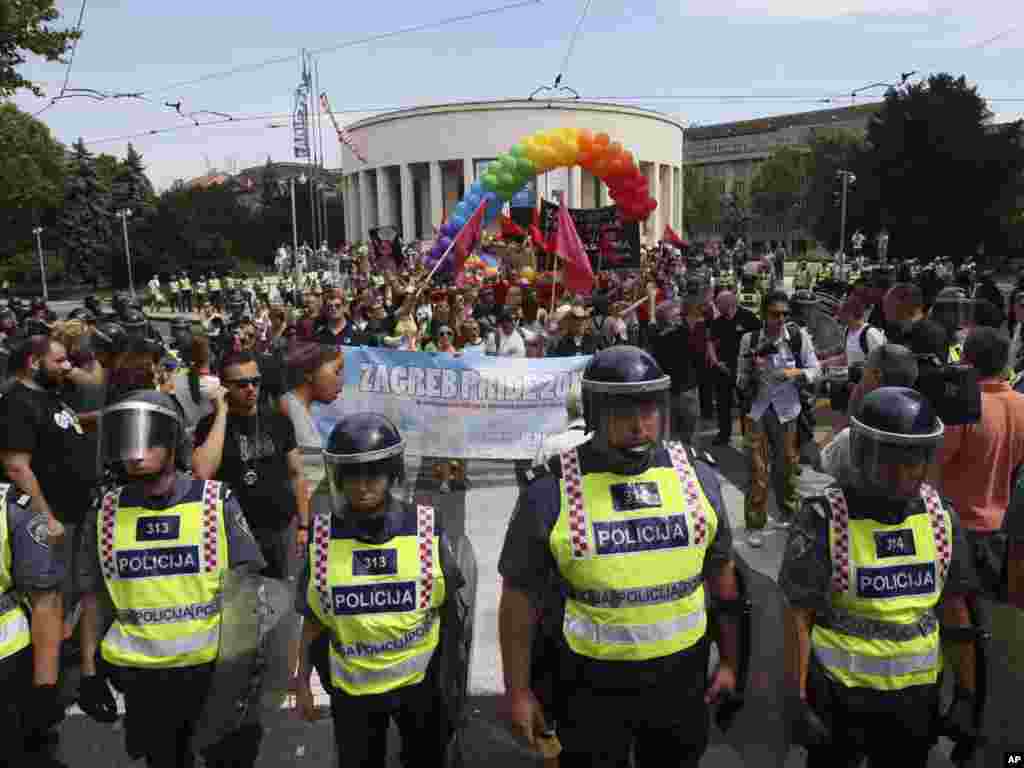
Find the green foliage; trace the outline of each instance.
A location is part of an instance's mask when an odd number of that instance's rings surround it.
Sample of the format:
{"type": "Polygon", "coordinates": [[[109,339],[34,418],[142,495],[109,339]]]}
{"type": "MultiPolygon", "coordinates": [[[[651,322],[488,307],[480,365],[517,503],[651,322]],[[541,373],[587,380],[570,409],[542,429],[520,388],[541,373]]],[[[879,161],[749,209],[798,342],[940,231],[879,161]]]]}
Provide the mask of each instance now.
{"type": "Polygon", "coordinates": [[[1024,165],[1020,121],[1002,129],[991,125],[992,114],[975,87],[968,84],[965,78],[943,73],[930,76],[927,81],[887,94],[883,108],[868,126],[866,150],[859,165],[868,184],[858,192],[867,200],[878,199],[879,205],[865,206],[862,214],[865,231],[884,225],[890,230],[896,255],[908,255],[907,244],[912,244],[924,254],[972,255],[979,241],[1000,234],[994,223],[1007,219],[1017,207],[1024,165]]]}
{"type": "Polygon", "coordinates": [[[836,174],[841,169],[857,169],[857,186],[848,194],[848,232],[855,231],[849,224],[858,222],[866,195],[865,191],[870,185],[870,181],[860,169],[860,158],[864,148],[863,138],[855,132],[840,130],[827,130],[816,134],[810,142],[809,177],[804,214],[813,236],[830,250],[837,250],[841,224],[841,209],[834,204],[833,192],[837,189],[836,174]]]}
{"type": "Polygon", "coordinates": [[[59,224],[62,242],[68,265],[68,272],[85,280],[95,279],[97,272],[110,270],[109,260],[115,221],[111,208],[110,194],[102,187],[91,155],[80,138],[74,147],[65,182],[65,199],[61,210],[59,224]]]}
{"type": "Polygon", "coordinates": [[[684,211],[685,229],[689,232],[707,231],[720,220],[722,213],[722,196],[724,192],[724,184],[722,180],[709,177],[700,169],[690,166],[685,168],[684,177],[684,211]]]}
{"type": "MultiPolygon", "coordinates": [[[[0,280],[8,280],[14,285],[21,283],[41,283],[38,254],[36,250],[25,250],[18,252],[0,264],[0,280]]],[[[51,285],[65,273],[65,260],[58,254],[44,250],[44,257],[46,264],[47,278],[51,285]]]]}
{"type": "Polygon", "coordinates": [[[60,204],[63,195],[64,173],[64,151],[62,145],[53,139],[47,127],[12,104],[1,104],[0,109],[0,253],[9,254],[22,249],[34,249],[33,226],[50,224],[50,211],[60,204]]]}
{"type": "Polygon", "coordinates": [[[793,148],[785,147],[776,151],[760,165],[751,183],[751,197],[753,211],[763,217],[781,222],[788,226],[795,216],[795,210],[802,206],[806,190],[810,159],[807,153],[793,148]]]}
{"type": "Polygon", "coordinates": [[[125,208],[132,209],[134,215],[144,215],[154,209],[155,197],[153,187],[145,172],[142,157],[129,142],[126,157],[116,168],[111,186],[113,210],[119,210],[125,208]]]}
{"type": "Polygon", "coordinates": [[[18,73],[17,68],[24,64],[29,53],[44,57],[50,61],[60,60],[61,56],[66,53],[79,34],[74,31],[61,31],[52,29],[49,23],[57,20],[60,16],[53,0],[1,0],[0,5],[0,97],[8,97],[21,89],[28,89],[38,96],[44,95],[39,87],[18,73]]]}

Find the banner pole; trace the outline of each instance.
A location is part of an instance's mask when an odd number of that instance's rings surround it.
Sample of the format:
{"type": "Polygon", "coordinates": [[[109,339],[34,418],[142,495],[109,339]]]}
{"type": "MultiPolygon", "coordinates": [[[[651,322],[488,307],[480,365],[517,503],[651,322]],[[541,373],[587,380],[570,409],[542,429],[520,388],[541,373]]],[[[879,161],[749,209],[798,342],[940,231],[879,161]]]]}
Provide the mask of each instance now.
{"type": "Polygon", "coordinates": [[[554,312],[558,280],[557,282],[559,257],[557,251],[554,253],[554,269],[552,273],[552,290],[549,314],[553,317],[554,312]]]}
{"type": "Polygon", "coordinates": [[[452,237],[452,241],[442,256],[431,270],[416,293],[417,297],[421,293],[423,289],[429,285],[430,281],[436,272],[444,262],[455,245],[455,239],[452,237]]]}

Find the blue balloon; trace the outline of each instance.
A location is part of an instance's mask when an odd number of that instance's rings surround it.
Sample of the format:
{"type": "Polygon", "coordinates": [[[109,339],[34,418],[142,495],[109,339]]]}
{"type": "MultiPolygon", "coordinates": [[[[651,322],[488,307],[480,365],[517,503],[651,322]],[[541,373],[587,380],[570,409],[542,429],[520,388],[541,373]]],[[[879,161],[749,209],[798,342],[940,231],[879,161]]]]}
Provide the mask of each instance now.
{"type": "Polygon", "coordinates": [[[458,203],[455,209],[454,214],[453,220],[458,217],[465,218],[472,214],[472,212],[469,207],[465,201],[458,203]]]}
{"type": "Polygon", "coordinates": [[[455,227],[456,233],[464,227],[466,223],[466,218],[456,213],[449,222],[455,227]]]}
{"type": "Polygon", "coordinates": [[[484,198],[489,202],[487,203],[492,203],[493,201],[498,199],[497,193],[493,192],[487,192],[484,198]]]}
{"type": "Polygon", "coordinates": [[[446,236],[442,236],[437,243],[437,247],[441,253],[448,249],[452,242],[451,237],[446,236]]]}
{"type": "Polygon", "coordinates": [[[479,182],[474,182],[469,189],[469,195],[481,196],[485,191],[481,183],[479,182]]]}
{"type": "Polygon", "coordinates": [[[470,195],[465,201],[471,211],[475,212],[475,211],[482,201],[482,197],[478,195],[470,195]]]}
{"type": "Polygon", "coordinates": [[[488,201],[488,206],[484,215],[484,225],[487,226],[497,219],[503,207],[503,203],[497,194],[493,194],[492,199],[488,201]]]}

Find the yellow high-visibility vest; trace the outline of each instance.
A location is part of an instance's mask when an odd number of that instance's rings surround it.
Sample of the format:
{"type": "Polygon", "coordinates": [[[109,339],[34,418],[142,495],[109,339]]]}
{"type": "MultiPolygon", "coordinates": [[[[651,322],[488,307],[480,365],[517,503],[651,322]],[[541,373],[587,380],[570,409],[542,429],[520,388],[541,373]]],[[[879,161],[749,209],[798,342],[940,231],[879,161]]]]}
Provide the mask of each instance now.
{"type": "Polygon", "coordinates": [[[446,585],[440,562],[439,535],[433,507],[407,505],[395,536],[385,543],[373,544],[358,540],[345,522],[325,510],[314,516],[310,547],[311,576],[307,596],[311,608],[330,634],[330,666],[333,686],[352,696],[384,693],[422,682],[440,639],[440,609],[446,597],[446,585]]]}
{"type": "Polygon", "coordinates": [[[562,454],[561,506],[559,517],[549,536],[549,545],[560,574],[568,585],[563,632],[569,648],[576,653],[597,660],[638,661],[667,656],[694,646],[706,633],[707,621],[702,571],[707,548],[717,532],[718,517],[703,491],[684,448],[679,443],[668,445],[673,467],[652,467],[635,477],[605,473],[581,473],[577,451],[562,454]]]}
{"type": "Polygon", "coordinates": [[[940,598],[951,558],[952,528],[950,516],[934,488],[924,485],[921,490],[922,510],[891,526],[870,518],[850,518],[843,491],[835,487],[826,491],[830,513],[829,540],[832,564],[831,612],[825,623],[814,625],[811,637],[812,651],[830,677],[845,686],[897,691],[910,686],[935,684],[942,668],[938,621],[934,609],[940,598]]]}
{"type": "Polygon", "coordinates": [[[217,657],[221,620],[221,580],[228,567],[228,549],[221,482],[194,480],[185,498],[173,507],[157,510],[143,508],[140,488],[118,488],[107,493],[102,502],[97,529],[100,567],[115,609],[115,620],[101,643],[102,657],[113,665],[144,668],[171,668],[196,666],[213,661],[217,657]]]}
{"type": "Polygon", "coordinates": [[[30,625],[27,614],[14,586],[13,577],[13,558],[7,512],[8,496],[12,487],[8,484],[0,484],[0,661],[8,658],[29,646],[31,642],[30,625]]]}

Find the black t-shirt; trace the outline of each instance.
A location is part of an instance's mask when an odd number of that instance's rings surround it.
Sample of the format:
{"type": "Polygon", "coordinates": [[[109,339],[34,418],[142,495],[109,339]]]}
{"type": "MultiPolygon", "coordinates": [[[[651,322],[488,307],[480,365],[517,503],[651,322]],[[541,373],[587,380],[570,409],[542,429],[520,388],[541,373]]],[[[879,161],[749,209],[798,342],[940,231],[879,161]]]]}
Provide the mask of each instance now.
{"type": "Polygon", "coordinates": [[[735,371],[738,361],[741,337],[746,333],[761,329],[761,322],[753,313],[742,307],[738,307],[732,319],[721,316],[711,321],[711,330],[712,340],[717,343],[717,358],[735,371]]]}
{"type": "MultiPolygon", "coordinates": [[[[229,484],[237,497],[247,519],[253,528],[281,529],[287,526],[296,512],[296,501],[288,471],[287,454],[297,446],[293,424],[288,418],[273,412],[261,412],[256,416],[243,417],[229,414],[227,419],[221,465],[214,478],[229,484]],[[243,444],[250,459],[242,460],[243,444]]],[[[197,424],[194,443],[197,447],[206,441],[216,416],[210,413],[197,424]]]]}
{"type": "Polygon", "coordinates": [[[83,430],[74,411],[53,392],[31,389],[18,381],[0,401],[0,450],[31,454],[31,468],[55,517],[62,522],[74,524],[81,522],[90,506],[90,493],[98,478],[96,445],[83,430]]]}

